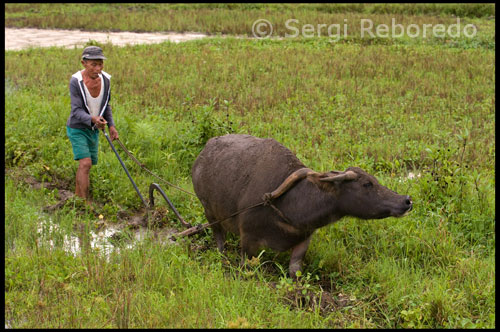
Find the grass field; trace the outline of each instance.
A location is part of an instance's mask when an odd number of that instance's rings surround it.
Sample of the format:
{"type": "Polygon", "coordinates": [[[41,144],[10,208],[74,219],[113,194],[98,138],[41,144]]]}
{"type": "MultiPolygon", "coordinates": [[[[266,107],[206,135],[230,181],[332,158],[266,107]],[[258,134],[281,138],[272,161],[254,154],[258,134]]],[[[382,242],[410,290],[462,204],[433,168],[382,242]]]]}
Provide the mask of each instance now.
{"type": "MultiPolygon", "coordinates": [[[[353,21],[366,17],[384,23],[395,17],[405,24],[455,24],[456,16],[479,27],[475,38],[361,38],[358,31],[334,44],[326,38],[257,39],[217,37],[177,44],[168,43],[122,47],[102,44],[107,59],[104,70],[112,74],[112,103],[115,122],[122,142],[146,165],[161,176],[192,192],[190,168],[208,138],[232,132],[274,138],[292,150],[310,168],[321,171],[358,166],[375,175],[387,187],[413,197],[414,209],[406,218],[361,221],[350,217],[316,231],[307,254],[303,274],[295,283],[285,273],[290,254],[267,251],[244,268],[239,267],[238,237],[229,238],[227,257],[221,257],[209,233],[177,241],[177,246],[149,238],[129,248],[118,238],[114,243],[119,250],[107,255],[88,244],[91,232],[103,222],[78,199],[72,198],[50,213],[44,207],[58,203],[61,190],[73,190],[76,167],[64,126],[70,111],[69,77],[80,68],[81,49],[47,48],[5,52],[5,319],[12,328],[389,328],[495,328],[495,74],[494,5],[382,5],[308,5],[214,4],[118,5],[6,4],[5,26],[103,30],[158,31],[194,31],[251,36],[252,22],[261,17],[276,23],[276,34],[284,37],[283,22],[292,16],[310,24],[353,21]],[[79,234],[84,243],[82,251],[75,255],[64,249],[67,234],[79,234]],[[40,227],[42,222],[50,222],[58,228],[40,227]]],[[[101,134],[98,166],[91,169],[91,192],[96,210],[108,225],[124,223],[122,216],[145,213],[137,196],[109,146],[101,134]]],[[[206,222],[198,199],[162,185],[182,215],[193,224],[206,222]]],[[[121,154],[143,194],[154,179],[121,154]]],[[[181,229],[172,212],[165,212],[163,224],[181,229]]],[[[166,211],[165,202],[158,202],[157,210],[166,211]]],[[[122,231],[125,239],[133,231],[122,231]]]]}

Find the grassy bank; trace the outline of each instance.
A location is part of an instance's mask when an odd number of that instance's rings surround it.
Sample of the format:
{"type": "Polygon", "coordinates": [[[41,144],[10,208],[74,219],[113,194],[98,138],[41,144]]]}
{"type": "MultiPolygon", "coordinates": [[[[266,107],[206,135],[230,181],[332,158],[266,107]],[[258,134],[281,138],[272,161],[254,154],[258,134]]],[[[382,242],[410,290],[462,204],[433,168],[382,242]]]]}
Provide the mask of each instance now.
{"type": "MultiPolygon", "coordinates": [[[[65,251],[64,235],[79,232],[85,243],[100,220],[73,198],[56,211],[46,212],[43,207],[58,202],[58,190],[73,190],[76,167],[64,129],[69,110],[68,78],[79,68],[80,49],[49,48],[7,52],[5,56],[5,261],[5,318],[11,327],[79,328],[144,327],[214,328],[237,327],[276,328],[404,328],[493,328],[495,324],[495,177],[494,173],[495,57],[493,39],[485,35],[462,44],[405,42],[332,44],[325,38],[272,40],[217,38],[189,42],[123,47],[101,44],[108,59],[104,70],[113,75],[112,108],[121,140],[149,169],[191,191],[190,167],[209,137],[232,132],[275,138],[289,148],[310,168],[320,171],[358,166],[377,176],[381,183],[400,193],[411,195],[416,208],[405,218],[364,221],[348,218],[316,232],[307,255],[303,276],[295,284],[280,270],[287,267],[288,254],[266,251],[246,269],[238,267],[238,239],[230,237],[228,257],[220,257],[209,234],[183,240],[174,245],[146,239],[132,248],[124,247],[108,256],[87,245],[77,256],[65,251]],[[25,182],[29,177],[55,186],[36,189],[25,182]],[[56,231],[40,230],[40,223],[49,220],[58,227],[56,231]],[[486,44],[475,43],[483,37],[486,44]]],[[[282,9],[310,15],[360,14],[383,15],[382,7],[394,14],[399,7],[418,11],[400,13],[425,17],[428,7],[309,5],[298,6],[224,5],[218,11],[211,5],[156,5],[146,6],[116,5],[33,5],[32,10],[10,3],[6,7],[6,25],[44,26],[29,22],[50,22],[57,11],[79,12],[95,10],[97,26],[123,10],[152,19],[133,18],[128,30],[156,29],[151,26],[140,26],[139,22],[154,21],[150,11],[172,11],[179,20],[192,13],[232,11],[237,19],[252,23],[254,10],[283,16],[282,9]]],[[[101,135],[98,166],[91,169],[91,194],[106,223],[121,223],[118,213],[136,213],[142,206],[109,146],[101,135]]],[[[206,222],[198,199],[170,189],[166,191],[185,218],[194,224],[206,222]]],[[[122,154],[143,194],[153,179],[122,154]]],[[[462,15],[485,25],[491,24],[479,14],[489,6],[479,5],[476,13],[462,15]]],[[[452,19],[441,4],[442,21],[452,19]]],[[[178,224],[170,211],[167,224],[178,224]]]]}

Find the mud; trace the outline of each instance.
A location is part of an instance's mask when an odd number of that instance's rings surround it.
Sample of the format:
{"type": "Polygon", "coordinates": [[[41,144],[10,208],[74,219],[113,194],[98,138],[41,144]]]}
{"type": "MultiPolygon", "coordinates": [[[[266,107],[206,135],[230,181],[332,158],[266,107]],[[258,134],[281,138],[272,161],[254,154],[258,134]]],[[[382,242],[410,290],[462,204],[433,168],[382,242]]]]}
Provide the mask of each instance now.
{"type": "MultiPolygon", "coordinates": [[[[321,285],[312,285],[311,289],[304,289],[300,286],[296,286],[291,289],[286,290],[282,296],[282,302],[287,305],[292,309],[304,309],[308,311],[318,311],[322,316],[326,316],[331,313],[354,304],[355,299],[343,293],[333,290],[325,290],[321,285]]],[[[273,289],[277,289],[277,282],[272,282],[268,285],[273,289]]],[[[283,292],[285,290],[282,289],[279,291],[283,292]]]]}
{"type": "Polygon", "coordinates": [[[39,244],[54,247],[53,234],[58,233],[63,234],[63,249],[75,255],[87,248],[97,249],[107,257],[112,251],[118,251],[122,248],[131,248],[139,242],[148,238],[166,244],[173,244],[177,242],[172,236],[179,231],[180,224],[176,219],[172,219],[168,216],[169,210],[164,206],[158,206],[151,210],[142,209],[138,211],[119,211],[116,216],[117,222],[108,221],[100,213],[102,206],[97,202],[87,205],[82,200],[75,197],[73,191],[69,190],[70,185],[62,181],[46,182],[40,182],[34,177],[29,175],[13,174],[6,169],[6,174],[10,173],[15,177],[17,182],[25,182],[35,189],[45,188],[51,190],[57,189],[58,199],[57,203],[43,207],[44,214],[40,214],[38,229],[40,236],[39,244]],[[72,209],[76,209],[77,214],[88,215],[89,211],[96,218],[92,223],[92,229],[82,223],[74,223],[72,234],[65,234],[52,219],[51,215],[60,209],[64,209],[67,204],[72,209]]]}

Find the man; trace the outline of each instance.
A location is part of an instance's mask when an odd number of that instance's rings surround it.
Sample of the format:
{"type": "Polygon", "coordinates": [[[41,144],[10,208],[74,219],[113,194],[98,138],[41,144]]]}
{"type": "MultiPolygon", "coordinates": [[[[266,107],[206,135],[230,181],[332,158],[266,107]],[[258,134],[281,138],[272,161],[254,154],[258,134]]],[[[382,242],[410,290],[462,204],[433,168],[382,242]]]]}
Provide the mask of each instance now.
{"type": "Polygon", "coordinates": [[[89,46],[84,49],[81,62],[84,68],[72,75],[69,86],[71,99],[71,112],[67,124],[67,134],[71,142],[75,160],[80,161],[76,176],[75,194],[87,200],[89,195],[89,175],[91,166],[97,163],[99,129],[104,129],[107,123],[111,140],[118,139],[118,133],[115,127],[110,106],[110,81],[111,75],[103,71],[103,62],[106,58],[101,48],[96,46],[89,46]]]}

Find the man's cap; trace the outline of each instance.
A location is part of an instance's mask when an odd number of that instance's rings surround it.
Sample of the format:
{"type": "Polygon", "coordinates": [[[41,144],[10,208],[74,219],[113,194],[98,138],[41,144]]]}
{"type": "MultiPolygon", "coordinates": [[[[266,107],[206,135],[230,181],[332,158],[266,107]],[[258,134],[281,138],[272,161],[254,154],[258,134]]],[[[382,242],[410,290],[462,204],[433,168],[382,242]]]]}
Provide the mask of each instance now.
{"type": "Polygon", "coordinates": [[[97,46],[87,46],[83,51],[82,55],[82,59],[87,59],[91,60],[100,59],[104,60],[107,59],[103,54],[103,52],[101,48],[97,46]]]}

